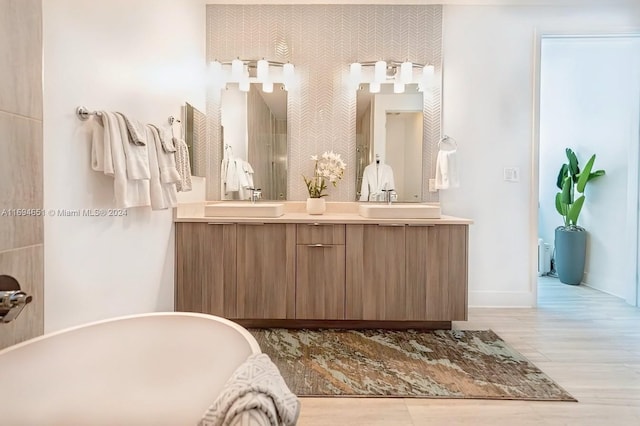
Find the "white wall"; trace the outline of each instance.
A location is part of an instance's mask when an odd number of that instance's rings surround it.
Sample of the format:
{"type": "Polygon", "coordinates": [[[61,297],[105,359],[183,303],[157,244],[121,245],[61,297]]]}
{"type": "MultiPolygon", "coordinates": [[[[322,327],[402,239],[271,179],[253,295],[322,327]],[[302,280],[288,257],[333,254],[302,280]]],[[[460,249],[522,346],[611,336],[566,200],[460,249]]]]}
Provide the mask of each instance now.
{"type": "MultiPolygon", "coordinates": [[[[143,121],[164,124],[170,115],[180,117],[180,107],[186,100],[204,110],[204,90],[201,86],[205,51],[205,7],[200,0],[112,0],[99,2],[86,0],[57,0],[43,2],[44,86],[44,205],[46,209],[113,208],[113,180],[91,170],[87,125],[76,118],[74,111],[80,104],[92,109],[116,110],[127,113],[143,121]]],[[[174,242],[171,210],[152,212],[149,208],[130,209],[127,217],[45,217],[45,332],[81,323],[126,314],[154,311],[173,310],[174,280],[174,242]]]]}
{"type": "Polygon", "coordinates": [[[379,154],[381,160],[386,161],[386,148],[387,144],[386,139],[387,134],[386,129],[386,116],[387,112],[405,112],[422,111],[423,105],[423,93],[411,94],[404,94],[378,94],[374,96],[373,109],[373,145],[374,153],[373,158],[375,158],[375,154],[379,154]]]}
{"type": "Polygon", "coordinates": [[[443,38],[443,133],[454,137],[458,142],[461,188],[440,192],[443,213],[472,218],[475,222],[470,228],[469,269],[469,302],[471,306],[531,306],[535,304],[535,271],[537,235],[531,231],[538,222],[531,214],[531,189],[536,185],[532,182],[534,53],[535,31],[579,32],[625,30],[631,27],[640,28],[640,9],[636,7],[575,7],[571,8],[543,7],[445,6],[443,38]],[[503,167],[520,167],[520,183],[508,183],[503,181],[503,167]]]}
{"type": "Polygon", "coordinates": [[[592,154],[596,154],[595,169],[605,169],[607,175],[587,185],[585,204],[578,223],[589,231],[588,246],[584,282],[589,285],[630,300],[636,283],[628,279],[631,266],[635,275],[635,265],[626,257],[636,238],[630,225],[637,220],[637,210],[628,218],[627,192],[629,188],[637,192],[637,146],[639,142],[640,114],[640,37],[610,38],[552,38],[543,40],[541,53],[540,188],[539,234],[545,241],[553,244],[555,228],[562,224],[562,217],[555,211],[556,178],[560,165],[566,161],[565,148],[569,147],[576,151],[581,168],[592,154]],[[631,154],[635,146],[636,155],[631,154]]]}

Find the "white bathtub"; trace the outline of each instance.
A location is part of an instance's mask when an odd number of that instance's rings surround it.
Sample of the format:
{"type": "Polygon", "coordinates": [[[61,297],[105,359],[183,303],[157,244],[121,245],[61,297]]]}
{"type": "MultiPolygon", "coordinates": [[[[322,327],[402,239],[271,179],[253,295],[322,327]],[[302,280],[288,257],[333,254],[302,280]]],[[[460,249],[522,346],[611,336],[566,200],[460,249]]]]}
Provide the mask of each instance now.
{"type": "Polygon", "coordinates": [[[19,425],[110,425],[195,425],[216,397],[231,374],[249,355],[261,352],[258,344],[247,330],[228,320],[208,315],[185,313],[156,313],[117,318],[72,328],[33,339],[0,351],[0,424],[8,426],[19,425]]]}

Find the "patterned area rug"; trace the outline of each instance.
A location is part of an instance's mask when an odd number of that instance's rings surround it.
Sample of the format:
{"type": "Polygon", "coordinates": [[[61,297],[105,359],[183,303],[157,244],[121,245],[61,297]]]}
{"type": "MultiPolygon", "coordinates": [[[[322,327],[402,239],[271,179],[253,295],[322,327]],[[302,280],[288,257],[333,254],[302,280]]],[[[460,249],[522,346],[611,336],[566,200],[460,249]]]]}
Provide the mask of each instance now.
{"type": "Polygon", "coordinates": [[[278,367],[291,391],[299,396],[344,396],[393,397],[454,398],[577,401],[523,356],[511,348],[492,331],[468,331],[446,330],[431,331],[355,330],[322,330],[250,329],[263,350],[278,367]]]}

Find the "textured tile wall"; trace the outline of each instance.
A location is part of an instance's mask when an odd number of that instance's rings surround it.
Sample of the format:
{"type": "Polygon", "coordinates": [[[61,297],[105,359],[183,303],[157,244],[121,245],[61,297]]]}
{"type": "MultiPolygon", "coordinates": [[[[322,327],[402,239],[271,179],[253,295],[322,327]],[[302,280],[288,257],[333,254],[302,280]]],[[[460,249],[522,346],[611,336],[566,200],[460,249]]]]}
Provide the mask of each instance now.
{"type": "Polygon", "coordinates": [[[0,102],[0,275],[10,275],[18,280],[23,290],[33,296],[33,302],[26,307],[15,321],[9,324],[0,324],[0,348],[43,334],[44,319],[43,310],[43,217],[38,215],[17,216],[15,209],[39,209],[43,208],[42,61],[42,0],[0,0],[0,102]]]}
{"type": "MultiPolygon", "coordinates": [[[[430,63],[435,66],[437,82],[441,82],[442,6],[425,6],[301,5],[207,5],[207,60],[230,60],[236,57],[258,59],[264,57],[271,60],[294,63],[299,81],[288,93],[288,129],[289,137],[288,200],[305,200],[307,193],[301,176],[311,174],[313,165],[309,156],[331,150],[340,153],[347,162],[346,176],[337,188],[330,188],[330,201],[350,201],[355,199],[356,142],[355,137],[356,93],[347,86],[350,62],[382,59],[389,60],[409,60],[420,63],[430,63]]],[[[433,174],[437,143],[440,136],[440,84],[428,95],[424,95],[423,186],[423,201],[437,201],[437,195],[429,193],[426,179],[433,174]]],[[[220,99],[214,91],[209,91],[207,99],[208,133],[208,168],[207,197],[210,201],[220,199],[219,175],[220,167],[220,99]]]]}

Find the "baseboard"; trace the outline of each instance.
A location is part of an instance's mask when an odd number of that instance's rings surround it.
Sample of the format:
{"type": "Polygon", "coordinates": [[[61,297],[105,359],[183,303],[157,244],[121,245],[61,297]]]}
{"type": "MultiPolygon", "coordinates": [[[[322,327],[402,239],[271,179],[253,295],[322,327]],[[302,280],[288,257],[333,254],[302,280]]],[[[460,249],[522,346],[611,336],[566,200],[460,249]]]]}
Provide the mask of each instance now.
{"type": "Polygon", "coordinates": [[[475,307],[492,308],[496,307],[501,308],[530,308],[536,306],[535,295],[531,292],[513,292],[491,291],[471,291],[469,294],[469,307],[475,307]]]}

